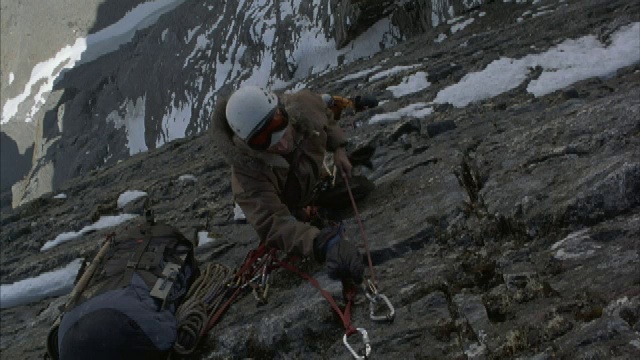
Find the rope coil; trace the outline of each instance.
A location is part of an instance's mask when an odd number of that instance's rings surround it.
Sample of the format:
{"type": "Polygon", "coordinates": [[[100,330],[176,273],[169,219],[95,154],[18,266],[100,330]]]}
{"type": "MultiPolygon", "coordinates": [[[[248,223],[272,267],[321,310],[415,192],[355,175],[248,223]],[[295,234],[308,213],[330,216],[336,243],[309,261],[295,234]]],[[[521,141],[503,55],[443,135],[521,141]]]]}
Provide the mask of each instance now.
{"type": "Polygon", "coordinates": [[[174,345],[174,351],[181,355],[187,355],[193,352],[197,346],[201,337],[202,330],[206,325],[209,319],[219,307],[225,297],[227,285],[230,276],[231,270],[223,265],[219,264],[208,264],[191,286],[186,296],[185,300],[176,311],[177,327],[178,337],[174,345]]]}

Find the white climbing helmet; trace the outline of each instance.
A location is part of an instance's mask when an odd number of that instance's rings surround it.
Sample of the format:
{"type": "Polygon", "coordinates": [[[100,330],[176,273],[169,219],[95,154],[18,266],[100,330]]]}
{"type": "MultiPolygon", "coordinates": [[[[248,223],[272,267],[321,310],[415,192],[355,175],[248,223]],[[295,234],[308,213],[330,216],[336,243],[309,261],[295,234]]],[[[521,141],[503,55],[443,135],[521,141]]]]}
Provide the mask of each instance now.
{"type": "Polygon", "coordinates": [[[236,135],[245,142],[258,131],[272,117],[274,112],[278,105],[278,98],[273,92],[263,89],[257,86],[245,86],[234,92],[229,99],[226,108],[226,115],[228,124],[236,135]]]}

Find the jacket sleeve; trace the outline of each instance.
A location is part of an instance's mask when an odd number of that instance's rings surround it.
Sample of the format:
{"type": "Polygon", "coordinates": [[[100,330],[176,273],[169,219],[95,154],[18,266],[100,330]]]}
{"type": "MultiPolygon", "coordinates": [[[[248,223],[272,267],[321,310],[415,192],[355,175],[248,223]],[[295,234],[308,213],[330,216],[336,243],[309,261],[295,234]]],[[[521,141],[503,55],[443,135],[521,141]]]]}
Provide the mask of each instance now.
{"type": "Polygon", "coordinates": [[[235,200],[242,209],[249,223],[253,226],[261,240],[269,247],[273,247],[291,254],[301,255],[307,257],[313,255],[313,242],[320,230],[315,227],[297,220],[290,212],[286,205],[282,203],[273,184],[269,180],[267,176],[258,172],[253,172],[233,167],[232,172],[232,188],[235,200]]]}

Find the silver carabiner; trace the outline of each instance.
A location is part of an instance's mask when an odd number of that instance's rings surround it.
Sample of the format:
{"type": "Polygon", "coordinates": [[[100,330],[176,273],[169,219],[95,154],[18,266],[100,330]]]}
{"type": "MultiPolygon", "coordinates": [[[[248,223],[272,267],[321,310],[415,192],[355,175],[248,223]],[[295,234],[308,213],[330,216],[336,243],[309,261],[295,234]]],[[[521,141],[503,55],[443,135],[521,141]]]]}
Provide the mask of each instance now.
{"type": "Polygon", "coordinates": [[[370,342],[367,331],[363,328],[358,328],[356,329],[362,336],[363,342],[365,346],[364,349],[364,355],[362,356],[357,353],[351,346],[348,342],[346,332],[343,338],[343,342],[349,351],[355,359],[359,360],[363,360],[368,359],[371,352],[371,347],[370,342]]]}
{"type": "Polygon", "coordinates": [[[379,293],[372,297],[369,297],[370,301],[370,316],[371,320],[376,321],[393,321],[395,317],[395,310],[388,297],[383,294],[379,293]],[[375,314],[378,303],[380,298],[386,305],[388,310],[386,315],[377,315],[375,314]]]}
{"type": "Polygon", "coordinates": [[[369,299],[370,303],[370,316],[371,320],[376,321],[393,321],[395,317],[395,310],[388,297],[381,293],[379,293],[377,288],[371,279],[368,279],[367,281],[368,289],[365,285],[365,296],[369,299]],[[375,311],[381,299],[386,305],[388,310],[386,315],[376,315],[375,311]]]}

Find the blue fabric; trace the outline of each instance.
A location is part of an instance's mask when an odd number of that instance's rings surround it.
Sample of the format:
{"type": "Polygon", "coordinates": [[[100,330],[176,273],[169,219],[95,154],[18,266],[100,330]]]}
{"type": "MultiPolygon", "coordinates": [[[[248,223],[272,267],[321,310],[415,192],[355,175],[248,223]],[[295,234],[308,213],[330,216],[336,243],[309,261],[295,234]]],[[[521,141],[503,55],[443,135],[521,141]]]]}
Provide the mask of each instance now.
{"type": "Polygon", "coordinates": [[[331,248],[337,244],[342,237],[342,233],[344,232],[344,226],[342,222],[339,223],[338,229],[335,236],[334,236],[327,241],[324,248],[324,252],[325,256],[331,248]]]}
{"type": "Polygon", "coordinates": [[[96,311],[107,309],[114,309],[123,314],[136,324],[152,342],[158,350],[167,350],[172,347],[177,336],[177,328],[176,319],[172,311],[168,309],[160,310],[158,304],[150,295],[150,290],[140,276],[134,272],[131,283],[128,287],[106,292],[88,300],[71,310],[63,316],[58,333],[58,343],[61,353],[65,352],[63,346],[66,333],[70,328],[84,317],[96,311]]]}

